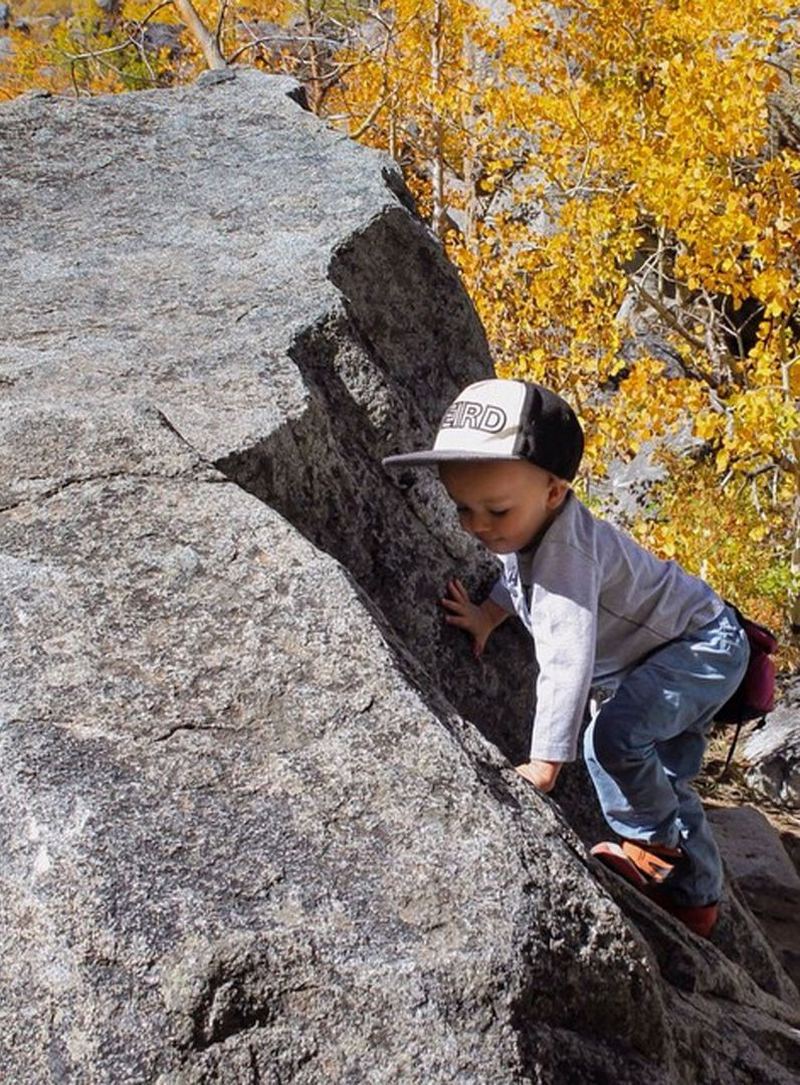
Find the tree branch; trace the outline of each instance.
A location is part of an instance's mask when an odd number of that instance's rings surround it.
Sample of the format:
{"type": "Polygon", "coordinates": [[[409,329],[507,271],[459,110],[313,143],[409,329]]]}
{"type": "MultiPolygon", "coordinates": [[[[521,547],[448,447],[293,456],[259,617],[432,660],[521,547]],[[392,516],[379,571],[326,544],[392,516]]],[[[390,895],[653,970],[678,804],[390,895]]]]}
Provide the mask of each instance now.
{"type": "MultiPolygon", "coordinates": [[[[628,280],[643,300],[663,319],[666,324],[692,346],[705,353],[707,347],[705,342],[686,331],[670,310],[657,298],[651,294],[634,278],[628,275],[628,280]]],[[[721,381],[710,373],[704,373],[695,369],[682,361],[681,364],[687,374],[715,389],[719,387],[721,381]]]]}

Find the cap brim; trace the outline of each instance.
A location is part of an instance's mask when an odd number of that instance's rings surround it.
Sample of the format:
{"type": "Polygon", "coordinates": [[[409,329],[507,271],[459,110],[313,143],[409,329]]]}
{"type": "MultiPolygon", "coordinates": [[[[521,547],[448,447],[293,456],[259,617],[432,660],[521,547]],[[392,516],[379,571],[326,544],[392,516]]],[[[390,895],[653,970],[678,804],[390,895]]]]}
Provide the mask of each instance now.
{"type": "Polygon", "coordinates": [[[449,462],[464,462],[497,461],[523,459],[524,457],[507,453],[499,453],[495,454],[470,452],[461,450],[455,451],[445,451],[428,450],[418,452],[388,456],[382,459],[383,466],[426,466],[449,462]]]}

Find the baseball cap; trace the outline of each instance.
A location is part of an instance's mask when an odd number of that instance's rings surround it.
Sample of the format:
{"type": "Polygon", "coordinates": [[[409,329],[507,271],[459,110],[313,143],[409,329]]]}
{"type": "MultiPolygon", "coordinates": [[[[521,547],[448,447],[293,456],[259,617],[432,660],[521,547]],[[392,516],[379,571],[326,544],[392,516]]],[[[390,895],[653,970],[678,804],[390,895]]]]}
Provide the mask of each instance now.
{"type": "Polygon", "coordinates": [[[564,399],[539,384],[518,380],[490,379],[473,383],[463,390],[444,412],[432,449],[388,456],[382,459],[383,466],[422,466],[454,461],[527,460],[570,482],[577,472],[584,446],[583,432],[574,411],[564,399]]]}

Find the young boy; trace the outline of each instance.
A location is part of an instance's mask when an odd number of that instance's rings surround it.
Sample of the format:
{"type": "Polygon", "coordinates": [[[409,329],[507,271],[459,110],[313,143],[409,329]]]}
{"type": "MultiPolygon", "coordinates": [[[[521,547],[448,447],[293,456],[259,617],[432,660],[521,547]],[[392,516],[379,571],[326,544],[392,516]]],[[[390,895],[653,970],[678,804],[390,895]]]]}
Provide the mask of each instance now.
{"type": "Polygon", "coordinates": [[[432,450],[385,457],[384,465],[438,465],[441,480],[457,508],[462,527],[499,557],[504,570],[484,602],[476,606],[458,579],[448,583],[447,621],[471,633],[478,656],[492,631],[515,612],[534,639],[538,668],[535,718],[529,761],[516,769],[541,791],[551,791],[563,764],[576,759],[578,738],[591,695],[592,718],[584,737],[584,756],[606,821],[622,840],[599,844],[591,851],[699,934],[708,936],[717,919],[722,877],[719,855],[699,799],[689,783],[701,767],[707,726],[741,681],[748,661],[750,645],[732,610],[704,583],[673,562],[659,560],[613,526],[594,517],[570,489],[583,452],[583,433],[574,412],[561,397],[532,382],[487,379],[467,387],[445,412],[432,450]]]}

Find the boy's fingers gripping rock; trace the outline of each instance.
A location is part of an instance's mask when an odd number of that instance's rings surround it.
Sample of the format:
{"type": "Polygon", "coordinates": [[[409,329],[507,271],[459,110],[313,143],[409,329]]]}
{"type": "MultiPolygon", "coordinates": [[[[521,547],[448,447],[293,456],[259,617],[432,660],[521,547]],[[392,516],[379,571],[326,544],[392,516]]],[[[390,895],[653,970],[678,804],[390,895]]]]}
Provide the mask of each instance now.
{"type": "Polygon", "coordinates": [[[462,601],[468,601],[469,597],[460,581],[456,578],[453,578],[447,582],[447,590],[451,596],[462,601]]]}
{"type": "Polygon", "coordinates": [[[459,582],[452,578],[446,585],[447,595],[440,600],[441,604],[454,610],[458,610],[463,611],[470,601],[468,596],[463,592],[463,588],[459,591],[459,582]]]}
{"type": "Polygon", "coordinates": [[[455,615],[445,615],[445,622],[449,624],[455,625],[461,628],[469,629],[469,622],[468,618],[460,614],[455,615]]]}
{"type": "Polygon", "coordinates": [[[458,578],[453,578],[447,582],[448,595],[440,599],[440,604],[450,612],[444,616],[445,622],[473,635],[472,651],[475,658],[479,659],[483,652],[486,636],[482,629],[480,608],[473,604],[466,589],[458,578]]]}
{"type": "Polygon", "coordinates": [[[470,597],[467,591],[461,581],[456,578],[452,581],[457,591],[457,594],[466,602],[470,602],[470,597]]]}

